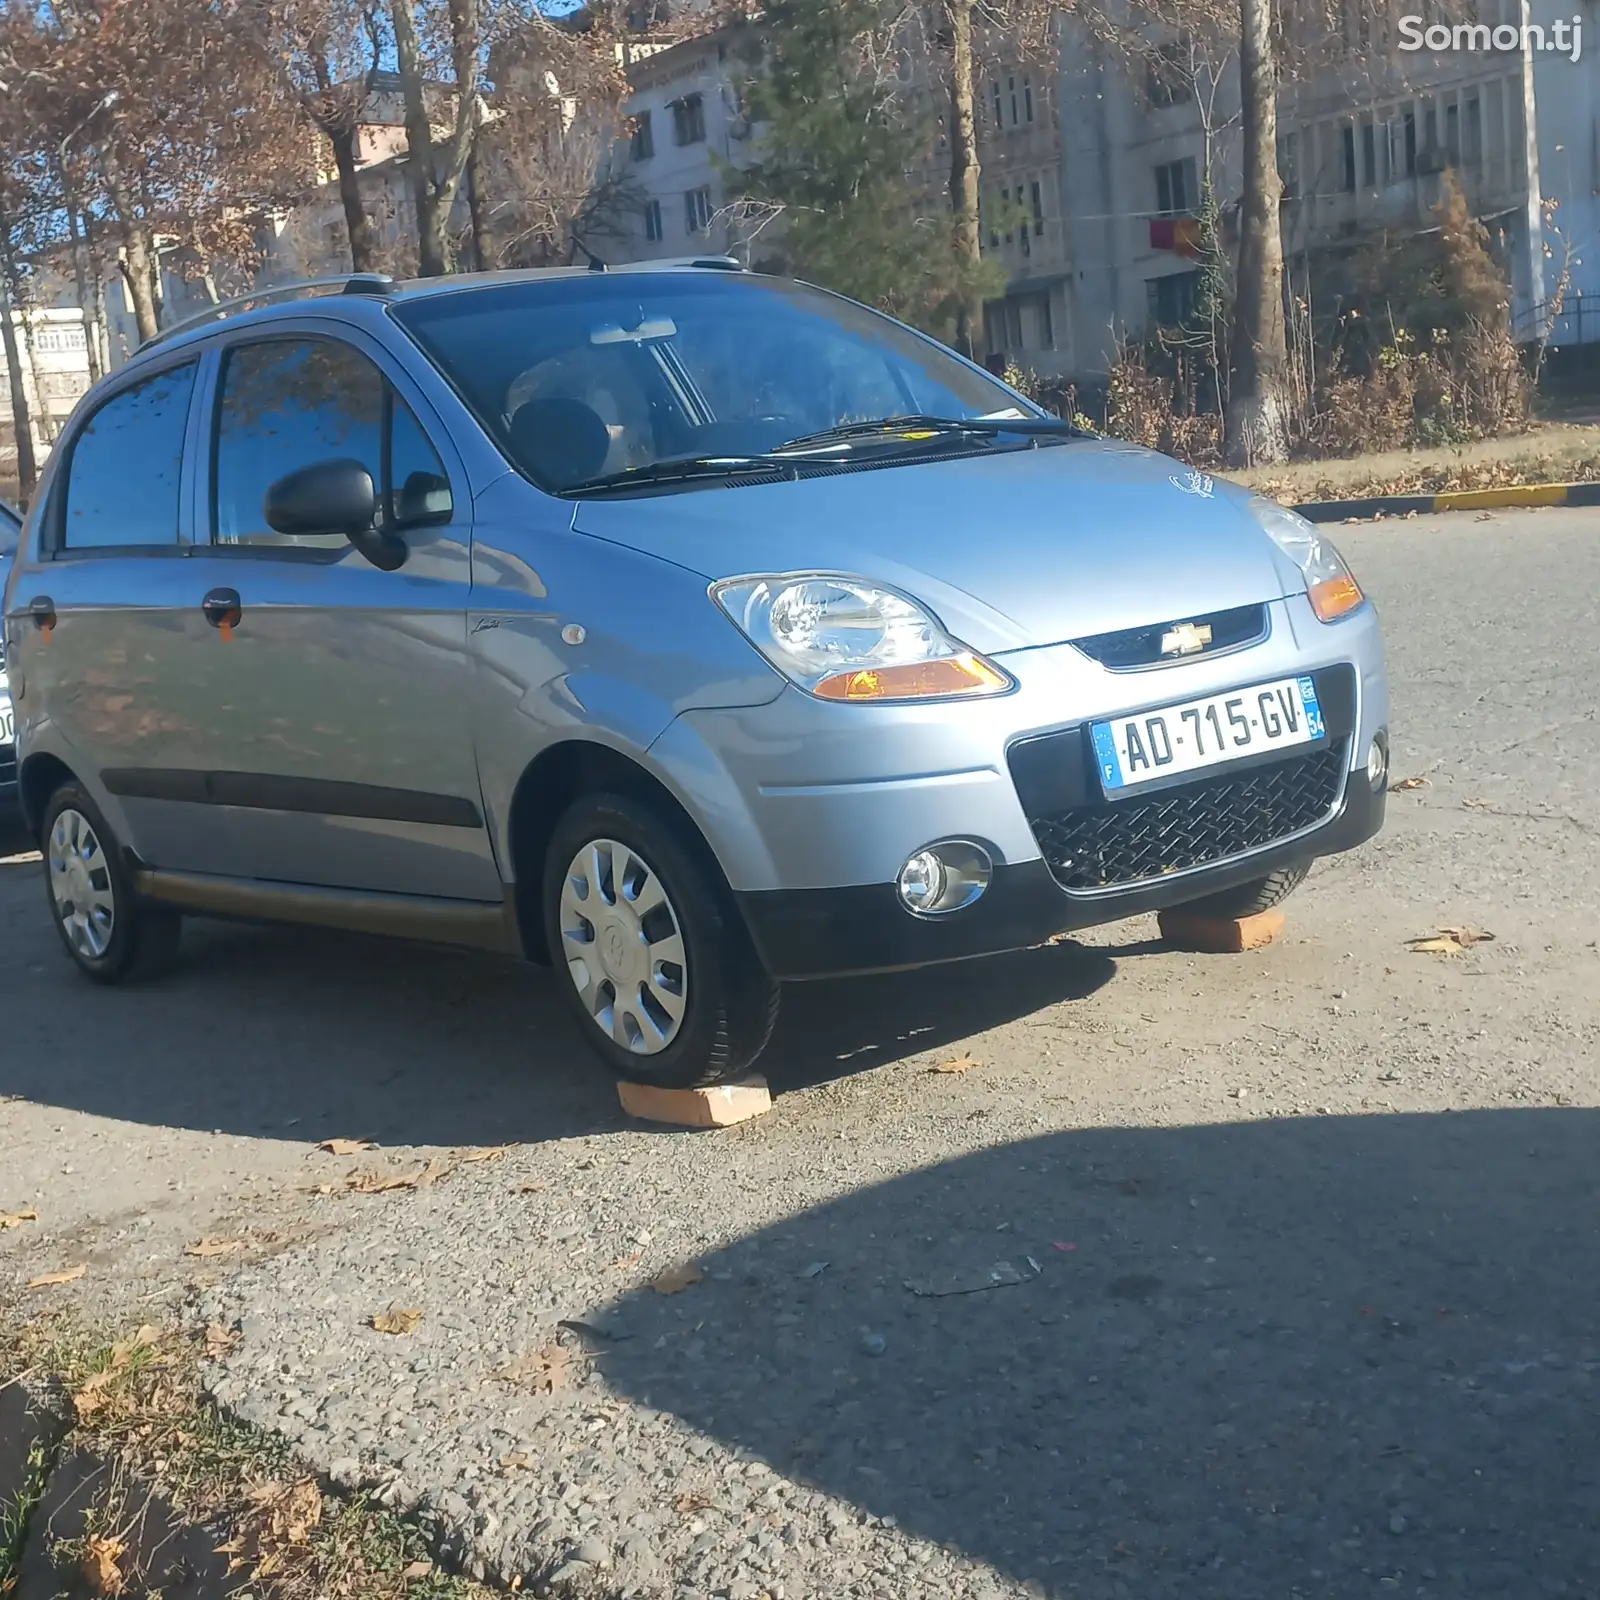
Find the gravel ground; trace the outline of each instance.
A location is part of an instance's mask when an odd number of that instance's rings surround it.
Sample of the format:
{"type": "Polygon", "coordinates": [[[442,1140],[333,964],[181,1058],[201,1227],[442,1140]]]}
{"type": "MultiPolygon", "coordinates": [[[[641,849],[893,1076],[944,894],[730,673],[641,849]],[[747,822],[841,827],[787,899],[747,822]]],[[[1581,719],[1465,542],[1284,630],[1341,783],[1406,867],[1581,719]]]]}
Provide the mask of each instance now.
{"type": "Polygon", "coordinates": [[[102,995],[72,978],[39,911],[35,864],[0,865],[0,1119],[0,1212],[36,1205],[41,1219],[0,1234],[0,1281],[86,1261],[81,1282],[22,1296],[116,1309],[180,1306],[240,1330],[212,1377],[220,1400],[290,1437],[323,1469],[420,1509],[483,1571],[640,1596],[1171,1596],[1600,1595],[1600,1473],[1589,1435],[1600,1363],[1600,1251],[1596,1207],[1600,746],[1595,738],[1600,550],[1594,512],[1408,520],[1339,534],[1384,610],[1395,681],[1396,773],[1430,785],[1391,797],[1389,830],[1366,850],[1322,864],[1294,901],[1285,939],[1244,958],[1165,951],[1144,919],[1050,948],[941,971],[793,990],[768,1067],[779,1099],[770,1118],[716,1135],[652,1131],[624,1119],[541,981],[511,967],[356,940],[196,926],[183,973],[147,991],[102,995]],[[1467,923],[1495,934],[1456,958],[1409,954],[1405,939],[1467,923]],[[432,1161],[437,1182],[352,1194],[349,1173],[412,1178],[432,1161]],[[330,1136],[376,1139],[380,1148],[342,1158],[313,1148],[330,1136]],[[411,1333],[377,1332],[374,1315],[420,1311],[411,1333]],[[244,1242],[237,1254],[185,1256],[200,1238],[244,1242]],[[960,1074],[927,1070],[967,1051],[979,1064],[960,1074]]]}

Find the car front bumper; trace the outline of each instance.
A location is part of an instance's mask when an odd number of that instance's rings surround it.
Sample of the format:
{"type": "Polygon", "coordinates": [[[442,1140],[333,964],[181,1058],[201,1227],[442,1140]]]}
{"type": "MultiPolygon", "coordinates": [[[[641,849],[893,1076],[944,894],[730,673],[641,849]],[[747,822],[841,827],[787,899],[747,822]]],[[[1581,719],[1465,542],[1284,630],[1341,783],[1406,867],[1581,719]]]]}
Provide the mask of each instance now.
{"type": "Polygon", "coordinates": [[[1015,692],[982,700],[878,707],[821,703],[792,688],[767,706],[685,712],[652,748],[652,755],[711,843],[770,970],[786,979],[913,966],[1025,946],[1055,934],[1189,901],[1265,875],[1284,864],[1349,849],[1381,827],[1385,795],[1366,778],[1367,751],[1387,730],[1388,696],[1378,624],[1370,605],[1337,625],[1318,623],[1302,596],[1271,603],[1267,637],[1243,648],[1144,670],[1112,671],[1068,644],[1017,652],[998,658],[1016,680],[1015,692]],[[1107,800],[1099,787],[1088,729],[1097,720],[1308,673],[1316,681],[1328,724],[1327,741],[1212,769],[1166,788],[1107,800]],[[989,889],[964,909],[933,918],[903,909],[894,882],[907,857],[943,838],[974,841],[995,864],[989,889]]]}

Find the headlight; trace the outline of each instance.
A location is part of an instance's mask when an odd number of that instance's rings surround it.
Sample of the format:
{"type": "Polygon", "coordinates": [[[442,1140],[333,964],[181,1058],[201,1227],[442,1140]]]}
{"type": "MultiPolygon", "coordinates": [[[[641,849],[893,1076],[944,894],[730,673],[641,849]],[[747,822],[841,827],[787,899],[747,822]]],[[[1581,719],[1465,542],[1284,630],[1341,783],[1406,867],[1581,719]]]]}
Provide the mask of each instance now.
{"type": "Polygon", "coordinates": [[[1311,605],[1319,620],[1330,623],[1346,615],[1363,602],[1363,592],[1338,550],[1306,519],[1278,503],[1258,497],[1251,502],[1251,510],[1266,533],[1301,570],[1311,605]]]}
{"type": "Polygon", "coordinates": [[[712,587],[712,596],[770,663],[804,690],[820,698],[841,701],[877,701],[994,694],[1013,688],[1012,680],[995,665],[950,637],[930,614],[907,596],[855,577],[828,574],[789,574],[731,580],[712,587]]]}

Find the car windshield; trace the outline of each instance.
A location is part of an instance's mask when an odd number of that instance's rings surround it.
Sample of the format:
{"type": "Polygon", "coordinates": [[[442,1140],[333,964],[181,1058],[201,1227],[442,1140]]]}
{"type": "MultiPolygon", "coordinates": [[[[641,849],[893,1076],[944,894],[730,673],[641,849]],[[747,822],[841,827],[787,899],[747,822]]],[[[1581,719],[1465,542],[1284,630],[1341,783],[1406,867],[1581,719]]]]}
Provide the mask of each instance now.
{"type": "MultiPolygon", "coordinates": [[[[569,490],[611,475],[686,459],[760,457],[790,442],[853,423],[908,416],[958,419],[1022,415],[1014,394],[927,339],[855,303],[790,281],[706,271],[612,274],[495,284],[402,302],[393,313],[462,394],[514,464],[546,489],[569,490]]],[[[832,444],[833,453],[867,449],[872,441],[857,438],[832,444]]]]}

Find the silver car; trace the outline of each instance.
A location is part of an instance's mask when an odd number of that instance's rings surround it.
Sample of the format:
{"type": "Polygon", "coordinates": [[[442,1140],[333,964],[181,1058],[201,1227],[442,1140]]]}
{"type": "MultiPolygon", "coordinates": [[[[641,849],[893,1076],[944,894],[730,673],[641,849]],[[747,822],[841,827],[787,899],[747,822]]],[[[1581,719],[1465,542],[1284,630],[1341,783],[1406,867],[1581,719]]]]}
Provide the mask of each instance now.
{"type": "Polygon", "coordinates": [[[1377,617],[1334,547],[1292,512],[1143,449],[1085,436],[930,339],[843,298],[712,260],[625,269],[479,275],[409,284],[358,276],[206,319],[155,340],[86,398],[51,459],[4,598],[25,815],[41,839],[51,907],[69,955],[92,978],[114,982],[171,954],[182,913],[315,924],[512,953],[549,965],[587,1040],[616,1074],[669,1086],[734,1078],[767,1043],[783,982],[924,965],[1031,945],[1059,932],[1185,903],[1233,916],[1276,904],[1320,857],[1368,839],[1383,820],[1389,708],[1377,617]]]}

